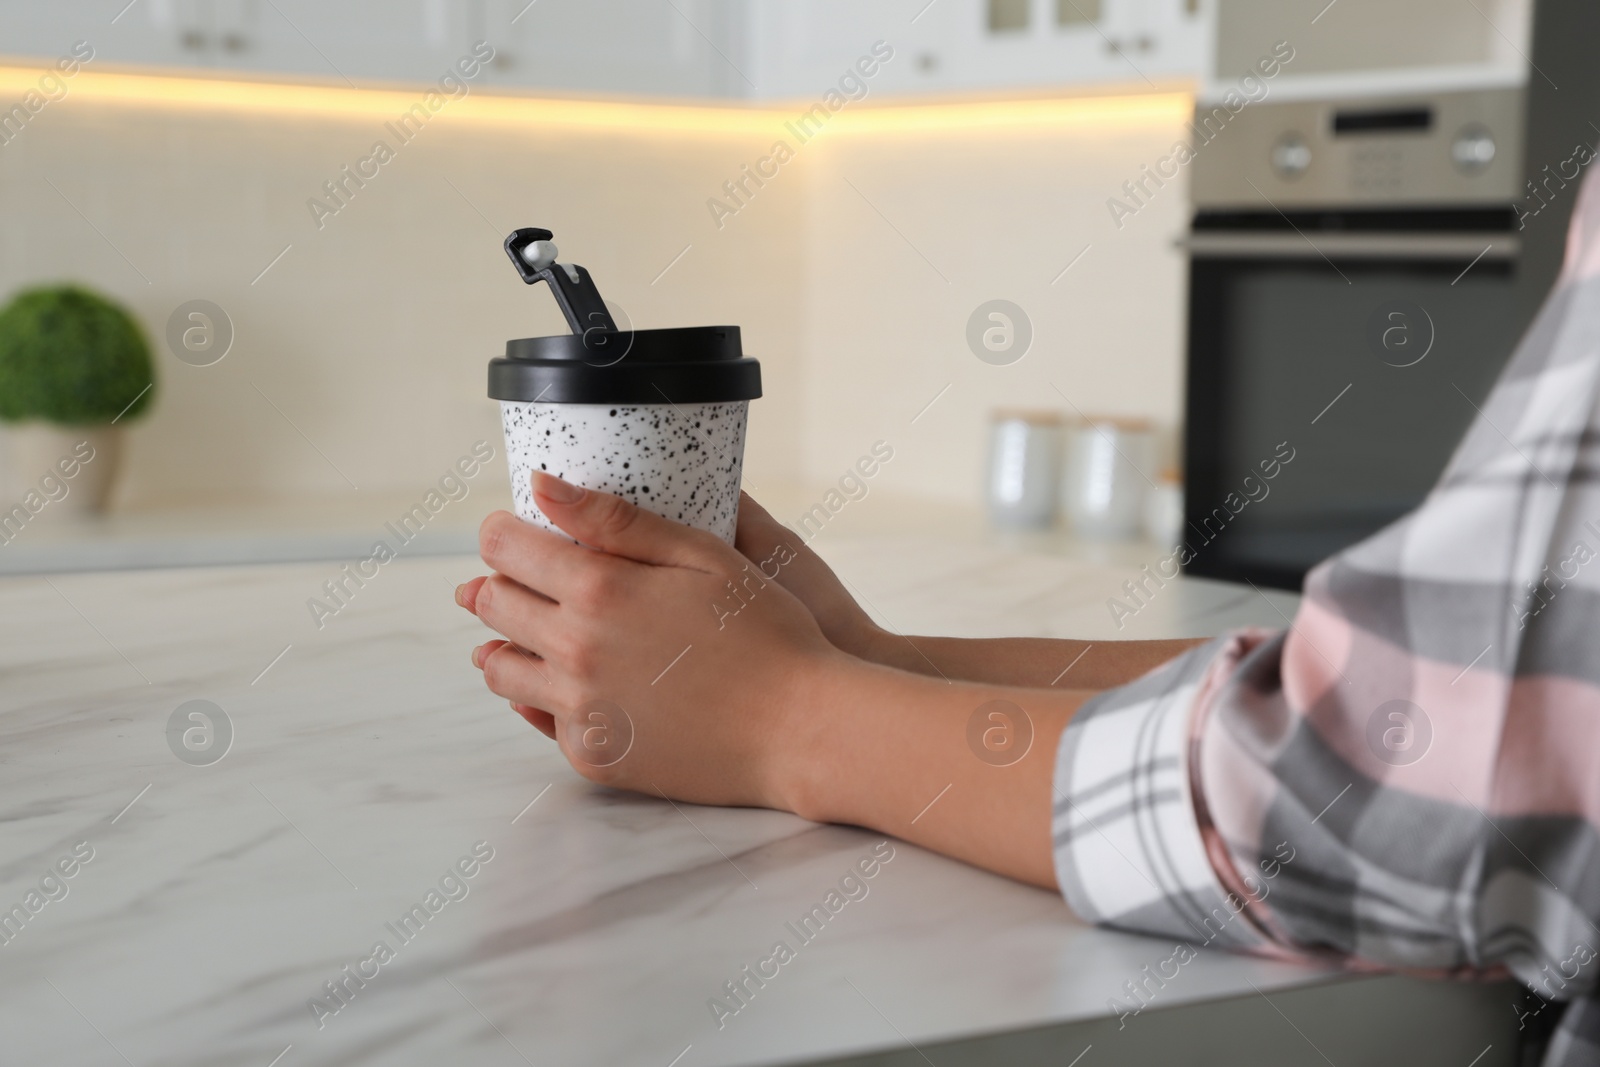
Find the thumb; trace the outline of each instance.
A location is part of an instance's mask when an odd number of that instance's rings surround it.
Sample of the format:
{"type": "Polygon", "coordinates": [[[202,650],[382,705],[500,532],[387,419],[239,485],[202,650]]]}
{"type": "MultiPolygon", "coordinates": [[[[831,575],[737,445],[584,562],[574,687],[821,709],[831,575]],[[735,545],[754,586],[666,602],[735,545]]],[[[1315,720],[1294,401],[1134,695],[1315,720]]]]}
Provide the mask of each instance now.
{"type": "Polygon", "coordinates": [[[719,556],[731,550],[713,535],[672,521],[611,494],[581,488],[544,471],[532,471],[532,487],[537,507],[554,525],[584,545],[615,555],[651,565],[684,567],[699,570],[712,570],[719,564],[719,556]]]}

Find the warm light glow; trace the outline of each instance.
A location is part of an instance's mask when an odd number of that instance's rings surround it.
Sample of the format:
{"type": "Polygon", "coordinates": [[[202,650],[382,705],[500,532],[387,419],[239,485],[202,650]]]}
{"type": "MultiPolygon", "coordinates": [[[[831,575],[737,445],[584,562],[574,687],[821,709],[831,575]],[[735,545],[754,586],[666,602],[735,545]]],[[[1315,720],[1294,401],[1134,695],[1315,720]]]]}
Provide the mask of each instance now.
{"type": "MultiPolygon", "coordinates": [[[[108,105],[392,120],[421,101],[428,87],[396,90],[83,70],[66,82],[68,100],[108,105]]],[[[1026,126],[1091,126],[1170,125],[1184,122],[1192,112],[1192,96],[1181,91],[1113,96],[923,103],[852,103],[830,117],[823,128],[837,134],[928,132],[1026,126]]],[[[801,101],[753,106],[539,98],[494,93],[479,89],[466,98],[452,99],[438,113],[455,121],[615,130],[636,134],[738,134],[789,138],[784,123],[797,121],[814,102],[801,101]]],[[[0,66],[0,106],[8,107],[39,84],[40,70],[0,66]]]]}
{"type": "Polygon", "coordinates": [[[978,129],[1023,126],[1102,126],[1173,125],[1185,123],[1193,114],[1193,97],[1188,93],[1172,92],[1135,95],[873,106],[841,111],[826,126],[841,133],[880,133],[978,129]]]}

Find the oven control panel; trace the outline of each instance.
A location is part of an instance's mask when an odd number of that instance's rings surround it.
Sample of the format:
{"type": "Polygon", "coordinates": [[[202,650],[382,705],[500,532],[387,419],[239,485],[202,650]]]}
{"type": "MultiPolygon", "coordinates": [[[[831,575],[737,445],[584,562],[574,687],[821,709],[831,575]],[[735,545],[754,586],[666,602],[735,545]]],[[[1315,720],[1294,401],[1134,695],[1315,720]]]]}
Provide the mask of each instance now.
{"type": "Polygon", "coordinates": [[[1236,95],[1229,101],[1198,102],[1189,131],[1192,158],[1191,196],[1198,209],[1263,210],[1331,206],[1430,206],[1506,204],[1521,198],[1524,91],[1511,87],[1425,94],[1413,97],[1336,100],[1243,101],[1236,95]]]}

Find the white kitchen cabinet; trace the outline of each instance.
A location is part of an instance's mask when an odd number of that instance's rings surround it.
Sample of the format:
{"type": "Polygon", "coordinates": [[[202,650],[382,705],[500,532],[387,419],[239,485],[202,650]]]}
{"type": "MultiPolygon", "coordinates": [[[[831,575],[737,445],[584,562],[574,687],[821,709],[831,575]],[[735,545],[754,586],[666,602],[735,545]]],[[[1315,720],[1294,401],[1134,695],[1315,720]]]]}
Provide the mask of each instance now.
{"type": "MultiPolygon", "coordinates": [[[[19,0],[0,0],[0,53],[15,61],[46,60],[67,50],[74,41],[86,40],[94,47],[96,63],[163,68],[336,75],[314,47],[279,11],[292,5],[286,0],[131,0],[83,0],[79,3],[47,5],[19,0]]],[[[314,10],[303,13],[307,22],[317,18],[314,10]]]]}
{"type": "Polygon", "coordinates": [[[34,0],[0,0],[0,55],[27,63],[62,55],[75,41],[89,39],[100,62],[129,66],[247,72],[338,80],[423,83],[435,81],[482,39],[493,46],[497,56],[479,82],[566,92],[641,94],[690,97],[742,97],[754,94],[755,81],[745,71],[746,45],[741,36],[746,4],[739,0],[343,0],[157,0],[95,0],[47,6],[34,0]]]}
{"type": "Polygon", "coordinates": [[[759,73],[760,97],[812,97],[825,92],[876,39],[894,48],[894,56],[871,81],[872,91],[889,95],[1015,90],[1042,91],[1055,87],[1105,83],[1154,83],[1195,77],[1202,67],[1210,0],[1115,0],[808,0],[750,0],[752,68],[759,73]]]}
{"type": "Polygon", "coordinates": [[[0,54],[13,62],[44,62],[65,52],[75,41],[88,41],[95,51],[93,64],[180,69],[337,75],[311,45],[279,11],[289,0],[84,0],[78,3],[46,5],[25,0],[0,0],[0,54]]]}
{"type": "Polygon", "coordinates": [[[60,56],[77,40],[89,40],[102,64],[388,83],[432,83],[482,39],[497,53],[478,84],[568,93],[772,100],[818,98],[881,39],[895,52],[868,86],[876,94],[895,96],[980,90],[999,91],[1193,78],[1201,71],[1211,0],[343,0],[96,0],[48,5],[32,0],[0,0],[0,54],[26,62],[60,56]]]}
{"type": "Polygon", "coordinates": [[[310,0],[242,0],[261,5],[261,47],[249,55],[245,68],[261,72],[301,74],[356,83],[435,81],[453,60],[468,50],[433,27],[446,23],[441,14],[432,10],[446,5],[428,0],[343,0],[337,4],[310,0]]]}
{"type": "Polygon", "coordinates": [[[370,82],[435,82],[481,40],[494,47],[494,59],[475,80],[475,84],[593,94],[615,93],[693,97],[741,96],[743,87],[734,69],[717,52],[736,55],[739,43],[728,39],[721,3],[706,0],[352,0],[333,6],[319,0],[271,0],[268,13],[299,28],[305,39],[291,43],[285,57],[299,64],[291,69],[370,82]]]}
{"type": "Polygon", "coordinates": [[[480,22],[473,28],[474,39],[485,39],[497,49],[497,60],[490,72],[491,83],[589,93],[655,94],[678,97],[744,97],[755,83],[745,58],[746,49],[740,33],[743,5],[717,0],[538,0],[465,0],[465,6],[480,22]]]}

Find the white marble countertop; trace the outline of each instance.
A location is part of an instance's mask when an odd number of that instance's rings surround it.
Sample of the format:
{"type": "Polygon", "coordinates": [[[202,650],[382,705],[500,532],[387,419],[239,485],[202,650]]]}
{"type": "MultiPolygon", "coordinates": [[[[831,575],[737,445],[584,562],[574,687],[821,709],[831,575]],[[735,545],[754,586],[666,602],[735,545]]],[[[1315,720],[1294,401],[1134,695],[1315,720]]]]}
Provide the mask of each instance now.
{"type": "MultiPolygon", "coordinates": [[[[179,501],[105,514],[55,514],[47,509],[25,527],[0,540],[0,575],[186,566],[200,566],[327,559],[356,560],[368,554],[375,540],[398,541],[386,525],[398,521],[417,501],[402,494],[352,493],[336,496],[179,501]]],[[[417,531],[405,550],[408,555],[460,554],[475,551],[478,522],[489,509],[510,506],[510,494],[498,483],[459,504],[449,504],[417,531]]]]}
{"type": "MultiPolygon", "coordinates": [[[[317,563],[0,577],[0,907],[40,905],[0,949],[0,1061],[31,1064],[582,1064],[655,1067],[792,1062],[909,1048],[941,1067],[954,1060],[933,1050],[948,1040],[1104,1017],[1123,982],[1171,952],[1166,943],[1085,927],[1057,898],[900,843],[863,898],[848,905],[720,1031],[707,1003],[770,947],[884,837],[764,811],[695,808],[606,791],[577,778],[550,744],[483,689],[467,653],[484,631],[452,602],[452,586],[482,570],[471,557],[402,557],[384,568],[319,632],[305,604],[337,566],[317,563]],[[168,747],[168,717],[189,700],[214,701],[233,727],[231,749],[211,766],[188,766],[168,747]],[[481,841],[494,853],[408,944],[389,928],[481,841]],[[382,939],[395,954],[322,1025],[307,1004],[382,939]],[[76,845],[94,857],[48,888],[60,899],[27,896],[76,845]]],[[[846,535],[829,531],[818,543],[891,625],[916,632],[1144,637],[1206,633],[1291,612],[1295,598],[1191,581],[1175,583],[1118,634],[1104,603],[1132,569],[972,540],[846,535]]],[[[1297,986],[1350,987],[1317,970],[1204,952],[1161,994],[1160,1009],[1243,995],[1276,997],[1297,986]]],[[[1082,1067],[1116,1061],[1108,1039],[1082,1067]]]]}

